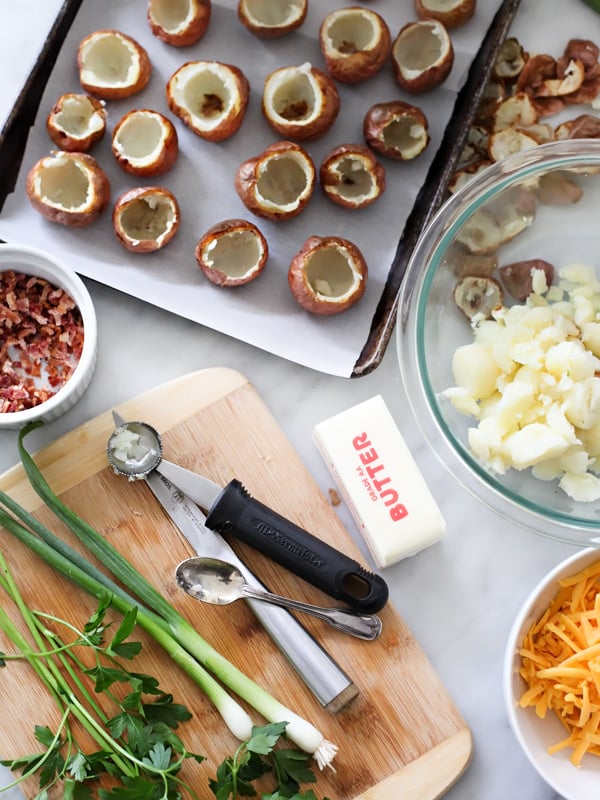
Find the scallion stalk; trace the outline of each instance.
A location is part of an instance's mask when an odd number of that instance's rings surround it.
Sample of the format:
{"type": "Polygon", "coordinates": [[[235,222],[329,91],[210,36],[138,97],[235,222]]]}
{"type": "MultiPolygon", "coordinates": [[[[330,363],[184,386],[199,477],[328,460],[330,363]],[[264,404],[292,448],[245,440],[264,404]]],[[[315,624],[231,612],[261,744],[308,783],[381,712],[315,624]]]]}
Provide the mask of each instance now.
{"type": "MultiPolygon", "coordinates": [[[[89,570],[83,569],[49,544],[56,535],[46,528],[46,540],[41,539],[0,508],[0,524],[53,568],[99,600],[108,590],[111,594],[111,605],[121,613],[125,614],[133,608],[137,608],[137,622],[197,684],[214,704],[234,736],[241,740],[248,738],[252,729],[252,720],[246,712],[190,653],[178,643],[163,620],[151,611],[144,607],[92,564],[88,564],[89,570]]],[[[0,492],[0,503],[4,504],[6,495],[0,492]]],[[[28,512],[20,508],[22,515],[28,517],[28,512]]],[[[9,499],[9,504],[14,508],[16,503],[9,499]]]]}
{"type": "MultiPolygon", "coordinates": [[[[287,722],[286,736],[306,752],[313,754],[319,767],[330,766],[338,747],[326,740],[317,728],[281,703],[216,651],[164,597],[97,531],[58,498],[45,479],[23,442],[25,435],[43,423],[35,422],[24,427],[19,434],[18,447],[25,472],[34,490],[53,512],[132,594],[146,606],[139,616],[140,622],[189,674],[193,664],[199,662],[231,690],[250,704],[270,722],[287,722]]],[[[38,534],[52,553],[52,557],[62,555],[61,567],[54,564],[46,550],[46,560],[88,591],[85,581],[91,577],[95,586],[102,585],[106,589],[106,576],[8,497],[0,492],[0,501],[38,534]]],[[[237,724],[239,704],[232,709],[219,694],[217,706],[230,727],[237,724]]],[[[122,590],[114,592],[116,609],[123,603],[122,590]]],[[[212,684],[207,689],[200,683],[214,703],[212,684]]],[[[220,685],[214,681],[222,693],[234,703],[220,685]]],[[[239,739],[247,739],[249,734],[240,731],[239,739]]]]}

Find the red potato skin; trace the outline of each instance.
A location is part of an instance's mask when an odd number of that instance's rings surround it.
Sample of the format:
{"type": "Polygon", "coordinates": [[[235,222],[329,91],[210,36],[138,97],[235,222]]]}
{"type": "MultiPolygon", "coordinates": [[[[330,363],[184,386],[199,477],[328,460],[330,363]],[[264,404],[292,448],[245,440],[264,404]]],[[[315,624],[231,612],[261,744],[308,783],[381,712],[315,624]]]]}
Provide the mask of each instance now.
{"type": "Polygon", "coordinates": [[[316,181],[316,172],[312,160],[308,154],[299,144],[289,141],[281,141],[270,145],[260,154],[243,162],[238,169],[235,178],[235,188],[238,195],[248,210],[260,217],[276,222],[289,219],[298,215],[303,211],[312,195],[316,181]],[[309,172],[309,191],[293,211],[281,212],[263,208],[256,196],[255,191],[258,178],[258,171],[260,164],[274,154],[283,153],[292,151],[300,152],[304,155],[309,172]]]}
{"type": "Polygon", "coordinates": [[[380,37],[376,47],[369,50],[361,50],[351,54],[346,54],[333,55],[326,45],[326,34],[327,18],[322,22],[319,33],[320,46],[327,69],[334,79],[342,83],[353,84],[367,80],[375,75],[383,67],[391,51],[391,35],[388,25],[382,17],[374,11],[369,10],[369,14],[375,18],[380,32],[380,37]]]}
{"type": "Polygon", "coordinates": [[[108,29],[94,32],[85,37],[80,44],[77,53],[77,64],[80,75],[80,83],[85,91],[101,99],[109,100],[126,98],[139,92],[146,87],[149,82],[152,71],[152,65],[148,54],[144,47],[132,38],[118,31],[108,29]],[[82,77],[83,63],[82,53],[87,42],[101,34],[114,34],[129,42],[137,51],[139,59],[139,74],[136,81],[129,86],[121,87],[100,86],[84,81],[82,77]]]}
{"type": "Polygon", "coordinates": [[[288,283],[291,291],[296,300],[303,308],[311,313],[324,316],[333,315],[344,312],[358,302],[365,292],[368,275],[368,267],[363,255],[357,246],[348,240],[335,236],[322,237],[318,236],[311,236],[304,243],[301,248],[292,259],[288,272],[288,283]],[[323,247],[342,247],[348,250],[354,263],[358,265],[363,278],[357,286],[353,294],[341,302],[325,302],[319,299],[311,287],[307,279],[306,272],[307,262],[315,251],[323,247]]]}
{"type": "Polygon", "coordinates": [[[428,131],[428,120],[420,108],[403,101],[390,101],[388,102],[374,104],[366,113],[363,124],[363,134],[369,147],[384,156],[397,160],[405,160],[404,156],[400,150],[387,146],[383,138],[385,128],[395,120],[408,116],[422,125],[427,134],[423,149],[428,145],[430,138],[428,131]]]}
{"type": "Polygon", "coordinates": [[[147,186],[143,187],[137,187],[124,191],[116,200],[113,208],[112,217],[113,229],[118,239],[125,248],[131,252],[143,254],[154,252],[165,247],[174,237],[179,229],[181,219],[179,203],[174,195],[166,187],[154,186],[147,186]],[[120,223],[120,215],[134,201],[157,194],[168,197],[172,202],[176,215],[174,224],[169,232],[159,244],[157,240],[146,239],[133,241],[124,232],[120,223]]]}
{"type": "Polygon", "coordinates": [[[55,121],[55,116],[61,112],[65,101],[71,97],[76,96],[76,93],[68,93],[61,96],[53,106],[48,115],[46,121],[46,129],[49,136],[54,143],[61,149],[65,151],[85,153],[89,151],[94,144],[102,139],[106,130],[106,118],[107,116],[105,108],[101,101],[90,95],[86,95],[94,109],[104,120],[104,124],[102,128],[83,137],[76,137],[68,134],[58,126],[55,121]]]}
{"type": "Polygon", "coordinates": [[[340,206],[350,209],[358,209],[374,203],[384,192],[386,188],[386,174],[385,169],[368,147],[358,144],[343,144],[333,148],[324,158],[319,169],[319,176],[322,189],[330,200],[340,206]],[[336,165],[342,158],[353,155],[358,156],[368,164],[368,168],[372,175],[375,183],[378,188],[378,194],[366,201],[360,203],[352,201],[331,190],[339,185],[340,181],[339,176],[333,172],[336,165]]]}
{"type": "Polygon", "coordinates": [[[178,135],[173,123],[166,117],[158,112],[142,108],[142,112],[151,113],[160,117],[162,122],[165,127],[166,133],[161,151],[155,162],[144,166],[133,165],[130,160],[120,152],[115,145],[116,138],[121,127],[135,114],[140,112],[132,111],[127,113],[115,126],[112,139],[112,152],[118,164],[125,172],[142,177],[153,177],[164,174],[172,168],[178,157],[179,151],[178,135]]]}
{"type": "MultiPolygon", "coordinates": [[[[262,108],[263,114],[269,124],[277,133],[286,138],[302,141],[313,141],[324,135],[333,125],[339,113],[341,103],[338,91],[333,80],[328,74],[317,68],[312,67],[312,73],[324,98],[323,111],[319,117],[308,124],[280,119],[275,119],[269,114],[269,110],[266,106],[263,92],[262,108]]],[[[275,70],[267,78],[265,84],[280,70],[275,70]]]]}
{"type": "Polygon", "coordinates": [[[178,32],[170,32],[160,25],[154,18],[152,11],[152,0],[149,0],[147,11],[147,20],[153,35],[166,44],[173,47],[187,47],[197,43],[205,34],[209,27],[212,10],[211,0],[190,0],[190,4],[194,7],[194,14],[187,27],[178,32]]]}
{"type": "Polygon", "coordinates": [[[423,0],[415,0],[415,9],[418,17],[423,20],[430,19],[436,19],[441,22],[449,30],[462,26],[472,18],[475,12],[477,3],[476,0],[463,0],[456,6],[445,11],[437,10],[437,11],[427,8],[423,0]]]}
{"type": "Polygon", "coordinates": [[[553,265],[546,261],[541,259],[529,259],[504,265],[499,268],[499,273],[501,281],[505,289],[518,301],[523,302],[528,298],[532,291],[532,269],[540,269],[545,273],[547,285],[551,286],[554,279],[555,270],[553,265]]]}
{"type": "Polygon", "coordinates": [[[413,78],[408,79],[403,75],[394,53],[395,46],[405,32],[419,23],[410,22],[403,26],[398,35],[392,44],[392,65],[394,77],[396,81],[402,89],[411,94],[419,94],[430,91],[439,86],[446,80],[452,69],[454,62],[454,49],[451,40],[449,40],[449,47],[445,59],[438,64],[424,70],[419,74],[413,78]]]}
{"type": "Polygon", "coordinates": [[[308,2],[304,3],[301,14],[294,20],[288,24],[277,26],[265,26],[254,23],[248,16],[246,12],[244,0],[239,0],[237,9],[238,19],[250,33],[260,38],[269,39],[277,38],[288,34],[300,27],[304,22],[306,18],[308,7],[308,2]]]}
{"type": "Polygon", "coordinates": [[[192,116],[186,108],[178,104],[173,98],[172,87],[178,73],[182,69],[196,62],[187,62],[172,75],[167,84],[166,92],[169,109],[177,116],[197,135],[205,141],[214,142],[222,141],[234,135],[239,129],[243,121],[249,100],[250,86],[245,74],[235,65],[227,64],[221,64],[234,74],[239,95],[239,107],[233,109],[220,125],[213,129],[209,130],[200,129],[194,125],[192,116]]]}
{"type": "Polygon", "coordinates": [[[195,256],[199,267],[207,278],[216,285],[224,287],[236,287],[244,285],[256,279],[263,271],[268,258],[268,242],[257,226],[247,220],[235,218],[221,221],[213,226],[204,234],[195,247],[195,256]],[[251,231],[261,242],[263,254],[257,263],[255,269],[244,276],[234,278],[211,266],[204,258],[204,252],[211,243],[225,234],[229,234],[236,231],[251,231]]]}
{"type": "Polygon", "coordinates": [[[83,165],[90,178],[92,199],[85,210],[76,212],[47,205],[35,192],[34,184],[39,173],[45,165],[53,160],[55,156],[46,156],[39,160],[30,170],[26,178],[26,194],[33,208],[50,221],[70,227],[85,227],[96,221],[107,207],[110,201],[111,189],[109,179],[92,155],[84,153],[72,153],[64,152],[63,156],[77,161],[83,165]]]}

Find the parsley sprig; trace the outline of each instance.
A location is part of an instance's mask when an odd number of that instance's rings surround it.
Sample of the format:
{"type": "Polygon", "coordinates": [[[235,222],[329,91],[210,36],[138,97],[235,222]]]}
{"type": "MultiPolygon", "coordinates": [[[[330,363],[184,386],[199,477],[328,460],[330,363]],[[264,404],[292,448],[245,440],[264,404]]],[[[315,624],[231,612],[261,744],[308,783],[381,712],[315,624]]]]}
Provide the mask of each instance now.
{"type": "Polygon", "coordinates": [[[277,787],[275,791],[261,794],[263,800],[318,800],[312,789],[300,793],[300,786],[304,783],[314,783],[316,779],[314,773],[309,767],[309,755],[297,749],[288,749],[276,746],[285,735],[286,722],[280,722],[253,728],[251,738],[240,745],[233,756],[226,758],[217,769],[216,778],[208,782],[217,800],[235,800],[241,796],[258,796],[252,783],[270,772],[273,776],[277,787]]]}
{"type": "MultiPolygon", "coordinates": [[[[27,661],[52,695],[62,715],[56,728],[36,724],[33,735],[41,747],[33,753],[0,762],[20,774],[10,786],[36,775],[40,789],[33,800],[49,800],[51,789],[61,783],[63,800],[178,800],[185,796],[197,800],[198,794],[178,775],[186,759],[204,762],[204,756],[188,751],[176,730],[192,716],[188,709],[162,690],[156,677],[125,667],[141,652],[141,643],[130,639],[136,625],[137,609],[133,607],[118,624],[106,618],[111,605],[110,593],[103,596],[81,630],[61,618],[28,608],[0,550],[0,585],[19,611],[30,635],[24,636],[0,603],[0,631],[14,645],[11,653],[0,652],[0,667],[23,660],[27,661]],[[96,749],[86,753],[78,744],[71,723],[76,719],[98,744],[96,749]],[[110,790],[95,786],[102,776],[110,776],[115,784],[110,790]]],[[[218,766],[215,778],[208,781],[216,800],[238,800],[242,797],[259,797],[254,783],[262,779],[276,788],[261,794],[262,800],[318,800],[312,789],[301,791],[301,785],[314,783],[316,779],[310,767],[311,754],[285,746],[286,721],[252,728],[252,735],[218,766]]]]}
{"type": "Polygon", "coordinates": [[[107,774],[120,784],[108,789],[97,789],[98,800],[179,800],[184,788],[193,799],[199,797],[178,775],[187,758],[201,762],[205,757],[188,751],[176,729],[192,716],[187,708],[161,689],[156,677],[128,669],[124,664],[140,653],[141,643],[129,640],[136,624],[136,608],[131,609],[116,628],[106,617],[111,601],[110,594],[103,597],[81,631],[58,617],[30,610],[25,603],[3,557],[0,552],[0,585],[18,608],[29,633],[29,638],[22,634],[4,608],[0,606],[0,628],[16,650],[10,654],[0,653],[0,667],[11,661],[27,660],[53,697],[62,714],[56,730],[44,725],[35,726],[35,737],[41,746],[39,751],[0,763],[21,774],[15,784],[34,774],[40,782],[35,800],[47,800],[51,786],[63,782],[63,799],[92,800],[92,782],[107,774]],[[77,743],[72,724],[76,719],[98,745],[96,750],[85,753],[77,743]],[[81,647],[91,656],[91,667],[82,660],[81,647]],[[65,630],[74,636],[69,642],[64,640],[65,630]]]}

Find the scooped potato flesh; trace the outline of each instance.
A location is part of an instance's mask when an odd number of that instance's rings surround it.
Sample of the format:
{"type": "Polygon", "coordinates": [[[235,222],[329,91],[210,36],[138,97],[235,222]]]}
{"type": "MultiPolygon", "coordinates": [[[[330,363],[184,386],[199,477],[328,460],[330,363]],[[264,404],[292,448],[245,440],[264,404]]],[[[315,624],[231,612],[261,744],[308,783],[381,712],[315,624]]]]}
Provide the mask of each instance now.
{"type": "Polygon", "coordinates": [[[45,200],[57,206],[72,210],[76,210],[85,206],[88,200],[90,188],[89,177],[84,170],[79,167],[71,160],[64,160],[47,166],[40,172],[40,193],[45,200]]]}
{"type": "Polygon", "coordinates": [[[206,261],[214,268],[232,278],[243,277],[256,267],[263,255],[258,238],[250,231],[239,230],[220,236],[205,254],[206,261]]]}
{"type": "Polygon", "coordinates": [[[186,21],[190,13],[191,4],[189,0],[152,0],[152,15],[155,21],[166,31],[175,32],[179,30],[186,21]]]}
{"type": "Polygon", "coordinates": [[[287,206],[295,202],[306,190],[308,185],[306,172],[303,166],[294,158],[290,156],[281,156],[268,159],[260,171],[257,183],[257,193],[268,202],[276,206],[287,206]]]}
{"type": "Polygon", "coordinates": [[[386,126],[383,132],[383,140],[386,146],[402,152],[408,157],[414,149],[421,150],[423,137],[425,133],[423,126],[409,117],[396,119],[386,126]]]}
{"type": "Polygon", "coordinates": [[[342,159],[336,164],[335,171],[341,181],[335,188],[336,193],[345,198],[352,199],[358,199],[371,196],[374,191],[374,180],[372,174],[359,159],[352,157],[347,157],[342,159]]]}
{"type": "Polygon", "coordinates": [[[376,40],[376,32],[370,18],[365,14],[355,10],[341,13],[329,27],[327,31],[333,47],[336,51],[346,55],[365,50],[372,46],[376,40]]]}
{"type": "Polygon", "coordinates": [[[402,69],[408,72],[420,72],[437,63],[443,54],[442,43],[434,28],[423,25],[417,27],[403,35],[401,40],[396,44],[394,51],[396,58],[402,69]]]}
{"type": "Polygon", "coordinates": [[[208,71],[202,71],[189,79],[186,83],[183,93],[183,104],[194,116],[204,119],[217,119],[223,117],[232,106],[232,95],[229,88],[219,75],[208,71]]]}
{"type": "Polygon", "coordinates": [[[103,122],[101,115],[94,109],[88,98],[84,97],[71,97],[64,100],[62,106],[62,110],[55,115],[54,121],[57,126],[67,133],[76,136],[84,135],[101,129],[103,122]]]}
{"type": "Polygon", "coordinates": [[[127,44],[117,37],[105,36],[90,44],[85,57],[85,72],[91,75],[94,81],[100,85],[112,86],[127,83],[133,66],[132,52],[127,44]]]}
{"type": "Polygon", "coordinates": [[[125,122],[118,132],[116,140],[125,155],[134,158],[143,158],[155,152],[162,145],[164,131],[160,123],[155,117],[149,116],[136,115],[134,119],[125,122]]]}
{"type": "Polygon", "coordinates": [[[339,298],[345,296],[353,287],[356,281],[355,275],[344,254],[337,247],[323,247],[318,249],[309,256],[306,267],[306,278],[315,293],[328,298],[339,298]]]}
{"type": "Polygon", "coordinates": [[[586,334],[600,320],[600,284],[590,266],[575,264],[559,269],[559,284],[548,288],[543,280],[533,280],[534,290],[524,303],[493,311],[493,319],[473,322],[474,341],[456,349],[452,365],[455,384],[444,393],[459,411],[475,418],[477,424],[468,430],[469,445],[476,456],[492,471],[501,474],[511,468],[521,470],[531,467],[534,476],[544,480],[558,479],[560,487],[574,500],[584,502],[600,499],[600,359],[587,344],[594,341],[595,329],[586,334]]]}
{"type": "Polygon", "coordinates": [[[315,91],[311,81],[307,75],[297,72],[291,78],[283,80],[273,93],[272,98],[272,106],[277,115],[290,122],[298,122],[309,119],[315,114],[315,91]]]}
{"type": "Polygon", "coordinates": [[[166,199],[161,199],[154,197],[150,199],[140,198],[131,202],[122,212],[120,218],[121,225],[125,233],[133,240],[139,241],[160,239],[172,226],[175,214],[172,203],[166,199]]]}
{"type": "Polygon", "coordinates": [[[274,3],[273,0],[247,0],[246,5],[247,10],[253,19],[264,25],[274,27],[283,24],[291,18],[295,17],[297,10],[302,8],[302,4],[301,0],[291,0],[287,2],[274,3]]]}

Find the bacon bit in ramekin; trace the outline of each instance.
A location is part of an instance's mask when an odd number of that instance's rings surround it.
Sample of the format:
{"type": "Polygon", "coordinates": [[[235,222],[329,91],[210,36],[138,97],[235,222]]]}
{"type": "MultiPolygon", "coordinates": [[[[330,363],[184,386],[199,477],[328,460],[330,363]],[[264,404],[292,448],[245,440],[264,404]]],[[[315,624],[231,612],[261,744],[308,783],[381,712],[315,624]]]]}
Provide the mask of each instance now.
{"type": "Polygon", "coordinates": [[[8,270],[0,274],[0,413],[10,413],[38,406],[53,396],[71,377],[81,356],[83,346],[84,332],[81,314],[74,301],[66,291],[42,278],[8,270]]]}

